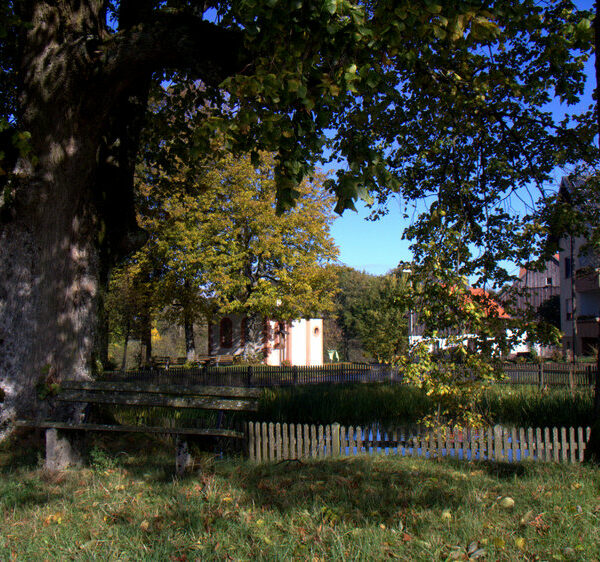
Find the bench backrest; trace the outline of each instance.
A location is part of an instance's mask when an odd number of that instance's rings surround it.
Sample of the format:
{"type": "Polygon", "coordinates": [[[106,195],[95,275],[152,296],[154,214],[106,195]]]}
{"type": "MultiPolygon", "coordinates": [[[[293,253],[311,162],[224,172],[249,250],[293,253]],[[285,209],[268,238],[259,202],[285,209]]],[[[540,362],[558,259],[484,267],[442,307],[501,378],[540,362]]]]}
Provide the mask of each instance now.
{"type": "Polygon", "coordinates": [[[134,406],[166,407],[171,408],[193,408],[215,410],[258,411],[258,399],[262,390],[255,388],[208,386],[198,385],[153,384],[134,382],[112,381],[64,381],[57,396],[57,400],[69,402],[79,402],[134,406]]]}

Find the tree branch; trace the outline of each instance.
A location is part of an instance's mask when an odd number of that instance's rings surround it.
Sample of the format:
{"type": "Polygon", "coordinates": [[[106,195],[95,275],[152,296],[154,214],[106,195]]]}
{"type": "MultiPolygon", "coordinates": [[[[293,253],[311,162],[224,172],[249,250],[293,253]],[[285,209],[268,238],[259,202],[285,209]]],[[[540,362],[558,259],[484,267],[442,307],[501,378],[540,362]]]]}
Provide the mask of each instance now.
{"type": "Polygon", "coordinates": [[[149,73],[164,69],[175,69],[186,70],[194,74],[206,84],[216,86],[227,77],[242,71],[244,67],[242,46],[243,34],[238,30],[226,29],[188,14],[153,13],[151,20],[115,34],[98,49],[97,54],[103,61],[103,73],[114,86],[123,88],[149,73]]]}

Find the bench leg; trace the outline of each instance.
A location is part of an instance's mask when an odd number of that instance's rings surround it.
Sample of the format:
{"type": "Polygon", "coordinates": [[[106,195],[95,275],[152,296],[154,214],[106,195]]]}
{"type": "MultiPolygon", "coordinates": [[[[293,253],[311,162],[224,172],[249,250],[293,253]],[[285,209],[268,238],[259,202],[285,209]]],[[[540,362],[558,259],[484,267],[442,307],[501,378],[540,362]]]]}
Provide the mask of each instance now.
{"type": "Polygon", "coordinates": [[[46,451],[45,468],[52,471],[56,471],[65,469],[70,466],[81,466],[84,460],[82,452],[82,441],[76,432],[69,432],[57,430],[56,428],[50,428],[46,430],[46,451]]]}
{"type": "Polygon", "coordinates": [[[186,440],[178,436],[176,442],[176,474],[181,477],[185,472],[188,467],[192,464],[192,458],[189,452],[188,444],[186,440]]]}

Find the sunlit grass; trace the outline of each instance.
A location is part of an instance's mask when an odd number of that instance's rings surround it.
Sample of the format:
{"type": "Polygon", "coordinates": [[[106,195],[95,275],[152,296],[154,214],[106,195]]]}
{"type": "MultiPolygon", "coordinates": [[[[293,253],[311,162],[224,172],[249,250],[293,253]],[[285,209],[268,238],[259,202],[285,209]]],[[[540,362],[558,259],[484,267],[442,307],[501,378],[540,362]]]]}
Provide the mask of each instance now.
{"type": "Polygon", "coordinates": [[[490,560],[592,560],[600,558],[600,470],[591,467],[542,464],[503,465],[379,457],[299,463],[295,462],[255,466],[244,460],[224,462],[204,455],[191,474],[182,480],[173,479],[172,449],[157,441],[138,436],[96,443],[90,467],[51,476],[38,467],[35,454],[27,456],[16,455],[16,442],[0,449],[0,560],[113,560],[197,560],[224,559],[245,560],[376,560],[390,558],[405,560],[467,559],[469,553],[490,560]]]}

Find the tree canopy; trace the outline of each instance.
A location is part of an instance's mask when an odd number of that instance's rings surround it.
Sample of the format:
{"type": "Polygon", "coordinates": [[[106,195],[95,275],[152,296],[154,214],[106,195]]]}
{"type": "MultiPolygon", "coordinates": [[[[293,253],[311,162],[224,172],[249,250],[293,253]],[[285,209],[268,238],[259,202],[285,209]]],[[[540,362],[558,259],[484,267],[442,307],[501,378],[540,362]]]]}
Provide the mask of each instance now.
{"type": "Polygon", "coordinates": [[[590,158],[591,125],[586,116],[572,124],[555,122],[545,104],[554,98],[574,103],[583,90],[583,63],[592,50],[591,14],[577,11],[570,1],[498,0],[484,4],[470,1],[447,3],[403,1],[293,0],[198,2],[190,0],[50,1],[1,0],[0,32],[7,38],[1,43],[0,126],[10,133],[1,136],[2,170],[7,171],[0,200],[0,384],[5,392],[2,420],[35,404],[34,383],[48,371],[56,377],[89,377],[99,290],[112,266],[145,242],[135,219],[133,176],[152,85],[168,79],[178,89],[200,82],[195,105],[209,110],[194,128],[193,145],[199,156],[210,150],[212,139],[221,137],[225,151],[275,154],[273,178],[280,210],[291,207],[301,191],[297,188],[319,160],[341,164],[336,176],[326,184],[337,196],[337,211],[352,208],[357,197],[381,199],[396,191],[409,201],[425,200],[424,214],[409,234],[416,236],[417,258],[429,266],[428,278],[443,281],[450,269],[458,275],[498,276],[492,259],[508,259],[531,245],[521,224],[509,218],[503,203],[519,185],[547,180],[550,164],[590,158]],[[481,254],[470,255],[474,246],[482,248],[481,254]]]}

